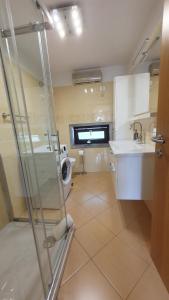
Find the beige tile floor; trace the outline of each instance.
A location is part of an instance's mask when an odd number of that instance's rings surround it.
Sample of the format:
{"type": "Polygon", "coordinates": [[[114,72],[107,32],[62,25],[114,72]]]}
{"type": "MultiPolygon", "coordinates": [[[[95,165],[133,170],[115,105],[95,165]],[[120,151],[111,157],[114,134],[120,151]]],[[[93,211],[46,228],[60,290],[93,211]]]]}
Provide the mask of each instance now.
{"type": "Polygon", "coordinates": [[[91,173],[84,175],[78,175],[73,178],[74,185],[66,204],[67,210],[72,216],[75,222],[76,228],[75,235],[70,250],[58,297],[57,300],[118,300],[122,299],[131,300],[169,300],[169,295],[160,278],[150,257],[150,235],[151,217],[147,209],[142,201],[116,201],[110,174],[106,173],[91,173]]]}

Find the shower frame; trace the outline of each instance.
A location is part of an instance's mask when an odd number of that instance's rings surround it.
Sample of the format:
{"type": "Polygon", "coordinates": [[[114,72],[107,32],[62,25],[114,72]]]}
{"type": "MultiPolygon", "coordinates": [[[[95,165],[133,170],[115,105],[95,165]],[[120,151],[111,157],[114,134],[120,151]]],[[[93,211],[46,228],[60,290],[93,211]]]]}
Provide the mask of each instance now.
{"type": "MultiPolygon", "coordinates": [[[[38,261],[41,277],[42,284],[44,288],[43,275],[43,270],[40,259],[39,255],[37,238],[35,232],[34,225],[34,221],[38,222],[38,220],[34,219],[32,215],[31,198],[30,196],[29,183],[25,175],[25,167],[22,158],[20,150],[20,146],[18,140],[17,130],[15,122],[16,122],[16,116],[13,111],[11,95],[9,89],[9,85],[5,67],[4,60],[1,47],[0,48],[0,59],[3,76],[5,88],[9,106],[10,116],[17,146],[17,150],[22,173],[23,177],[23,182],[26,193],[26,201],[28,212],[29,218],[15,218],[11,212],[9,215],[11,221],[12,217],[14,221],[23,222],[31,221],[32,230],[34,238],[38,261]]],[[[55,300],[56,296],[57,296],[64,268],[68,253],[75,229],[74,225],[67,228],[64,238],[64,246],[61,250],[61,252],[57,261],[57,266],[53,275],[52,280],[48,294],[47,293],[45,297],[45,287],[44,290],[44,295],[46,300],[55,300]]],[[[14,30],[15,35],[20,35],[29,33],[33,32],[37,32],[40,43],[42,42],[41,39],[42,38],[41,33],[42,31],[44,33],[45,41],[47,52],[47,60],[48,58],[48,50],[47,45],[46,30],[51,30],[52,28],[49,12],[43,3],[39,0],[37,1],[33,1],[36,5],[37,8],[41,10],[42,15],[44,21],[40,23],[31,23],[21,26],[15,27],[14,30]],[[48,18],[49,22],[45,22],[45,16],[48,18]]],[[[5,30],[1,30],[1,39],[5,38],[5,39],[11,36],[11,31],[7,29],[5,30]]],[[[45,224],[56,224],[56,221],[47,221],[43,219],[42,222],[45,222],[45,224]]],[[[9,199],[10,211],[12,211],[10,197],[9,199]]],[[[23,118],[23,116],[19,115],[17,117],[23,118]]],[[[47,63],[49,67],[49,59],[47,63]]],[[[51,74],[50,79],[51,81],[51,74]]]]}

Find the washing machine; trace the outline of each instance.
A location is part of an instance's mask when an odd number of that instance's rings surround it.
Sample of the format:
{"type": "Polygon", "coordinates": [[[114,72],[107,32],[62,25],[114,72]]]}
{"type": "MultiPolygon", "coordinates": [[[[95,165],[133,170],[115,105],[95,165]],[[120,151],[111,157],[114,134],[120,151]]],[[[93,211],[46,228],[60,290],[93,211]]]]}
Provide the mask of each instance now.
{"type": "Polygon", "coordinates": [[[71,190],[72,180],[72,164],[71,160],[68,156],[68,154],[67,145],[60,145],[60,155],[61,167],[62,179],[63,185],[64,199],[66,200],[71,190]]]}

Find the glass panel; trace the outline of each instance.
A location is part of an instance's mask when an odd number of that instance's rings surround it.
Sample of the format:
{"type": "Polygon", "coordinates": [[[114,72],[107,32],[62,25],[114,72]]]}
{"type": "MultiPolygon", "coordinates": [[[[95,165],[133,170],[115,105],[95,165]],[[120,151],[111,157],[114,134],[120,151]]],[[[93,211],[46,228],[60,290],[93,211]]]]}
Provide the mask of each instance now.
{"type": "Polygon", "coordinates": [[[81,124],[79,125],[70,125],[70,129],[71,143],[73,145],[98,145],[103,144],[108,145],[108,142],[110,138],[111,126],[110,124],[101,124],[97,125],[93,124],[81,124]]]}
{"type": "Polygon", "coordinates": [[[87,132],[79,132],[78,135],[79,140],[84,140],[89,139],[93,140],[100,139],[104,139],[105,137],[104,131],[89,131],[87,132]]]}
{"type": "Polygon", "coordinates": [[[25,198],[27,202],[25,211],[21,214],[16,214],[17,219],[31,220],[38,253],[38,258],[46,296],[52,281],[52,273],[54,273],[63,245],[64,238],[67,226],[62,185],[61,174],[59,151],[59,143],[54,120],[52,113],[52,92],[51,81],[48,62],[48,57],[45,32],[41,31],[19,35],[15,35],[13,28],[36,21],[36,25],[44,22],[41,14],[36,12],[33,2],[28,0],[20,1],[9,1],[1,0],[4,10],[1,16],[1,28],[10,29],[8,36],[1,38],[1,44],[4,68],[7,84],[7,88],[9,99],[10,112],[6,115],[6,120],[13,123],[21,162],[21,171],[25,188],[25,198]],[[27,13],[24,18],[18,12],[26,10],[27,13]]]}
{"type": "Polygon", "coordinates": [[[44,291],[41,278],[33,232],[30,223],[17,221],[17,218],[21,217],[27,211],[26,200],[26,195],[21,183],[21,170],[20,161],[17,149],[12,123],[9,117],[5,117],[4,113],[10,114],[10,110],[8,104],[8,100],[6,95],[1,65],[0,66],[0,299],[9,299],[26,300],[31,299],[35,300],[40,299],[44,299],[44,291]]]}

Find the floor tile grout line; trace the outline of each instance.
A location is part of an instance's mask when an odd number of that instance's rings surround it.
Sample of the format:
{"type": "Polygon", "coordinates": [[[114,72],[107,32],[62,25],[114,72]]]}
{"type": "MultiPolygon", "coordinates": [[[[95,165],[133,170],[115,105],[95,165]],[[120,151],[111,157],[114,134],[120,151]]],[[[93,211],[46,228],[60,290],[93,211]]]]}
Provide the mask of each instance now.
{"type": "Polygon", "coordinates": [[[116,239],[116,236],[111,230],[106,227],[94,217],[90,220],[85,224],[84,224],[75,230],[75,234],[74,237],[78,242],[83,249],[90,258],[91,259],[95,257],[97,253],[98,254],[101,250],[103,250],[105,246],[106,246],[111,242],[112,242],[115,237],[116,239]],[[106,241],[106,244],[102,245],[104,246],[100,248],[102,249],[99,249],[95,255],[91,257],[87,251],[81,243],[76,236],[76,230],[79,230],[85,226],[89,225],[87,224],[93,221],[96,220],[99,224],[100,225],[104,227],[104,229],[105,229],[109,232],[114,235],[107,243],[106,241]]]}
{"type": "Polygon", "coordinates": [[[93,259],[94,258],[91,259],[93,263],[99,272],[106,280],[113,289],[114,290],[115,290],[118,295],[119,296],[121,300],[124,300],[120,294],[119,293],[119,292],[115,286],[114,287],[111,281],[110,281],[104,273],[103,271],[102,273],[102,271],[97,265],[93,259]]]}
{"type": "MultiPolygon", "coordinates": [[[[85,223],[79,226],[78,229],[83,227],[83,226],[87,225],[87,223],[91,221],[93,219],[98,219],[96,218],[107,210],[110,209],[110,208],[106,208],[104,209],[100,212],[94,216],[92,217],[91,215],[91,219],[90,219],[85,223]]],[[[118,233],[114,233],[111,229],[106,226],[99,220],[97,220],[98,222],[104,226],[104,228],[105,228],[110,231],[116,236],[118,236],[124,229],[123,227],[118,233]]],[[[134,220],[130,221],[127,225],[126,223],[127,226],[131,224],[133,224],[131,223],[136,221],[134,220]]],[[[115,202],[112,207],[111,207],[111,209],[115,207],[114,206],[117,204],[115,202]]],[[[72,213],[70,212],[69,212],[70,214],[72,213]]],[[[86,207],[85,209],[87,210],[86,207]]],[[[127,228],[126,226],[125,228],[127,228]]],[[[137,217],[136,218],[137,220],[137,217]]]]}
{"type": "Polygon", "coordinates": [[[147,265],[146,269],[144,271],[141,275],[140,277],[135,284],[125,299],[125,300],[129,299],[129,297],[132,293],[138,284],[144,276],[145,274],[151,266],[152,265],[147,265]]]}
{"type": "MultiPolygon", "coordinates": [[[[150,262],[145,258],[141,256],[141,255],[137,253],[137,251],[135,247],[133,248],[130,247],[127,243],[126,241],[125,244],[127,245],[132,249],[133,249],[134,252],[148,264],[148,265],[152,263],[150,262]]],[[[125,229],[124,227],[121,231],[120,229],[120,232],[117,234],[114,235],[120,239],[118,240],[121,240],[119,236],[122,232],[128,228],[127,226],[125,229]]],[[[141,248],[142,244],[138,241],[140,240],[136,238],[141,248]]],[[[132,222],[127,225],[129,225],[135,222],[135,220],[132,220],[134,221],[130,221],[132,222]]],[[[142,214],[141,212],[140,215],[142,214]]]]}
{"type": "MultiPolygon", "coordinates": [[[[104,224],[102,224],[104,223],[99,220],[97,220],[100,224],[104,226],[104,228],[105,228],[115,235],[116,237],[117,234],[113,232],[110,228],[107,228],[109,227],[104,224]]],[[[97,217],[98,217],[98,216],[97,215],[97,217]]]]}
{"type": "MultiPolygon", "coordinates": [[[[135,220],[130,221],[127,225],[126,223],[126,227],[121,229],[118,233],[116,233],[114,232],[99,220],[98,221],[99,223],[103,225],[106,229],[108,229],[116,236],[118,236],[121,232],[127,228],[128,228],[129,225],[133,223],[131,222],[133,222],[137,221],[135,220]]],[[[114,204],[113,205],[111,209],[115,207],[113,206],[117,204],[116,203],[114,204]]],[[[137,219],[137,215],[135,218],[137,219]]],[[[100,216],[101,213],[99,213],[100,216]]],[[[98,216],[99,215],[96,216],[97,218],[98,216]]],[[[106,210],[108,210],[107,208],[106,210]]]]}
{"type": "Polygon", "coordinates": [[[119,234],[119,233],[123,231],[125,229],[120,230],[120,232],[118,233],[113,232],[112,230],[105,225],[100,221],[99,220],[97,221],[101,223],[99,224],[101,224],[107,229],[113,233],[116,238],[119,234]]]}
{"type": "MultiPolygon", "coordinates": [[[[87,220],[86,223],[85,223],[81,225],[76,229],[78,229],[82,227],[92,220],[92,219],[96,218],[101,214],[107,210],[111,208],[106,208],[101,211],[103,212],[100,212],[93,216],[91,216],[91,219],[87,220]]],[[[103,223],[99,222],[101,224],[106,228],[107,228],[103,223]]],[[[69,211],[70,216],[71,214],[71,212],[69,211]]],[[[87,210],[86,207],[85,210],[87,210]]],[[[112,232],[110,229],[109,230],[112,232]]]]}
{"type": "Polygon", "coordinates": [[[115,237],[116,236],[112,237],[107,243],[106,241],[106,245],[105,243],[93,256],[90,255],[81,243],[77,238],[76,236],[76,239],[79,243],[83,249],[87,254],[90,258],[91,259],[93,259],[98,253],[99,255],[99,252],[105,248],[110,242],[112,242],[115,237]]]}
{"type": "MultiPolygon", "coordinates": [[[[94,196],[94,197],[98,197],[103,200],[105,200],[103,198],[98,195],[101,195],[109,191],[106,189],[100,192],[101,193],[96,193],[96,194],[92,192],[89,190],[87,190],[87,193],[92,194],[92,197],[88,197],[90,198],[86,200],[88,200],[94,196]]],[[[81,189],[79,189],[78,191],[77,189],[77,193],[81,191],[81,189]]],[[[116,199],[112,199],[112,201],[116,201],[116,199]]],[[[76,191],[74,192],[76,193],[76,191]]]]}
{"type": "Polygon", "coordinates": [[[92,255],[92,259],[94,259],[100,252],[104,250],[104,248],[108,246],[115,238],[116,240],[116,236],[115,236],[108,242],[99,250],[97,252],[93,257],[92,255]]]}
{"type": "MultiPolygon", "coordinates": [[[[101,199],[103,199],[101,200],[108,202],[99,195],[101,195],[107,192],[107,191],[104,192],[96,195],[101,199]]],[[[117,202],[115,201],[118,201],[114,198],[109,201],[117,202]]]]}
{"type": "MultiPolygon", "coordinates": [[[[92,216],[88,219],[90,220],[88,220],[83,224],[76,228],[78,229],[82,227],[92,220],[94,217],[92,216]]],[[[68,212],[71,216],[71,211],[69,211],[68,212]]],[[[86,210],[86,209],[85,208],[85,210],[86,210]]],[[[72,217],[73,219],[73,216],[72,217]]],[[[76,227],[76,224],[75,225],[76,227]]]]}
{"type": "Polygon", "coordinates": [[[110,284],[116,291],[120,296],[122,300],[127,300],[127,299],[132,292],[135,288],[141,279],[150,267],[150,265],[147,265],[145,268],[145,269],[136,282],[129,293],[125,298],[121,296],[116,288],[106,275],[104,273],[97,265],[94,260],[94,256],[92,259],[92,260],[95,265],[96,265],[98,269],[101,273],[107,280],[110,284]]]}
{"type": "MultiPolygon", "coordinates": [[[[61,284],[60,288],[61,288],[65,285],[79,272],[80,272],[80,270],[86,266],[90,261],[94,263],[95,267],[97,267],[97,271],[98,269],[99,273],[101,273],[112,288],[117,292],[116,290],[105,276],[100,270],[95,263],[93,259],[96,255],[96,254],[92,257],[91,258],[86,250],[76,237],[75,235],[74,238],[76,241],[84,251],[86,254],[88,258],[88,260],[75,271],[73,273],[63,284],[61,284]]],[[[114,235],[111,240],[106,243],[97,253],[98,253],[102,250],[116,237],[114,235]]],[[[120,295],[119,294],[118,292],[118,296],[119,295],[121,299],[122,299],[120,295]]]]}
{"type": "MultiPolygon", "coordinates": [[[[98,198],[100,200],[102,201],[100,202],[106,203],[106,205],[108,205],[106,208],[105,208],[100,212],[96,215],[96,216],[103,212],[105,210],[111,208],[109,206],[106,202],[104,202],[104,200],[99,198],[100,197],[92,197],[94,198],[98,198]]],[[[87,201],[87,202],[91,200],[92,198],[88,200],[87,201]]],[[[85,203],[86,203],[86,202],[85,201],[85,203]]],[[[84,204],[83,203],[83,205],[84,205],[84,204]]],[[[87,209],[87,208],[86,207],[86,209],[87,209]]]]}
{"type": "MultiPolygon", "coordinates": [[[[148,257],[147,259],[139,254],[137,251],[138,250],[134,247],[131,247],[130,244],[129,246],[127,242],[122,240],[119,236],[120,235],[116,236],[119,240],[123,242],[134,252],[135,252],[136,255],[144,261],[147,265],[151,265],[151,261],[148,261],[148,257]]],[[[139,244],[140,247],[143,247],[141,246],[143,245],[139,244]]],[[[150,257],[151,259],[151,254],[150,257]]]]}
{"type": "Polygon", "coordinates": [[[83,268],[91,261],[90,257],[89,260],[87,260],[84,264],[79,267],[81,268],[79,268],[75,271],[73,273],[64,283],[60,285],[60,289],[61,288],[65,285],[75,276],[76,276],[76,274],[80,272],[82,268],[83,268]]]}
{"type": "Polygon", "coordinates": [[[92,195],[92,196],[84,200],[84,203],[80,203],[79,205],[82,205],[87,201],[95,197],[97,195],[93,194],[92,195]]]}
{"type": "MultiPolygon", "coordinates": [[[[121,230],[117,233],[116,234],[106,226],[98,219],[99,215],[103,213],[111,207],[107,207],[100,212],[93,216],[84,224],[77,228],[80,230],[83,226],[86,226],[91,222],[95,220],[102,226],[107,230],[113,234],[114,236],[106,243],[92,256],[90,256],[84,247],[79,240],[75,236],[75,239],[85,252],[86,253],[88,258],[89,258],[87,262],[83,265],[74,273],[72,275],[64,284],[68,283],[77,273],[91,261],[96,267],[100,274],[104,275],[103,276],[109,284],[117,293],[122,300],[122,297],[113,285],[102,271],[97,265],[94,260],[95,257],[110,243],[116,238],[120,240],[121,240],[119,236],[125,229],[126,228],[121,228],[121,230]]],[[[138,279],[129,293],[125,298],[127,300],[130,295],[132,292],[136,287],[144,275],[150,267],[152,263],[150,263],[138,254],[135,248],[130,248],[130,247],[126,242],[122,241],[123,242],[134,252],[136,256],[143,260],[147,266],[145,266],[145,269],[138,279]]],[[[98,198],[109,205],[109,203],[99,196],[99,195],[103,194],[108,191],[105,190],[105,191],[98,194],[93,194],[93,196],[86,200],[82,204],[78,204],[79,206],[83,205],[87,202],[93,198],[97,197],[98,198]]],[[[137,220],[138,216],[144,215],[143,214],[143,212],[139,212],[134,218],[134,219],[127,223],[127,227],[131,224],[137,220]]],[[[116,202],[112,204],[112,208],[117,204],[116,202]]],[[[75,204],[76,206],[75,200],[72,200],[75,204]]],[[[112,201],[114,201],[113,198],[112,201]]]]}
{"type": "Polygon", "coordinates": [[[103,248],[99,250],[96,255],[92,256],[92,258],[93,258],[103,250],[105,246],[109,246],[107,245],[112,242],[114,239],[118,239],[120,242],[124,243],[127,247],[128,248],[132,251],[135,255],[136,256],[141,260],[145,262],[144,263],[148,266],[152,265],[151,264],[151,262],[149,262],[144,258],[136,252],[136,250],[130,247],[127,243],[123,241],[116,235],[114,235],[114,237],[107,243],[106,244],[104,247],[101,247],[103,248]]]}
{"type": "Polygon", "coordinates": [[[78,229],[82,228],[83,226],[88,225],[86,224],[92,221],[90,220],[95,220],[96,218],[96,221],[101,225],[105,227],[103,228],[105,228],[115,235],[116,234],[112,232],[114,231],[112,231],[108,228],[101,222],[98,220],[97,219],[98,216],[102,213],[104,212],[102,210],[102,212],[94,216],[91,216],[91,219],[90,219],[84,224],[77,228],[78,229]]]}
{"type": "MultiPolygon", "coordinates": [[[[113,234],[114,234],[114,237],[113,238],[117,237],[121,234],[123,230],[125,230],[123,227],[117,234],[112,231],[107,227],[100,221],[96,218],[106,210],[109,208],[105,208],[107,209],[102,209],[104,210],[93,217],[84,224],[77,228],[77,229],[81,229],[82,227],[87,226],[88,223],[93,222],[91,221],[95,219],[98,223],[99,222],[100,225],[104,226],[104,228],[113,234]]],[[[133,249],[133,250],[137,256],[144,260],[145,263],[149,264],[149,262],[137,253],[135,249],[133,249]]],[[[133,220],[126,225],[128,225],[132,223],[133,222],[135,222],[135,220],[133,220]]],[[[93,197],[89,199],[95,198],[93,197]]],[[[103,199],[100,200],[104,201],[103,199]]],[[[115,202],[113,205],[114,207],[115,202]]],[[[138,214],[141,215],[141,213],[138,214]]],[[[103,246],[102,250],[104,248],[103,246]]],[[[127,246],[127,243],[126,244],[127,246]]]]}
{"type": "Polygon", "coordinates": [[[109,241],[99,250],[97,252],[94,256],[91,257],[92,259],[100,253],[104,248],[108,246],[108,244],[112,242],[114,239],[118,239],[120,242],[125,243],[125,244],[127,247],[127,248],[131,249],[131,250],[135,255],[136,256],[141,260],[145,262],[144,263],[148,266],[149,266],[152,264],[148,262],[142,257],[131,248],[130,247],[128,244],[123,241],[122,241],[117,237],[119,236],[114,235],[114,237],[109,241]]]}
{"type": "Polygon", "coordinates": [[[75,203],[76,202],[76,200],[72,200],[72,202],[76,204],[74,205],[77,205],[77,208],[79,206],[83,206],[92,199],[94,198],[98,198],[100,200],[102,200],[100,201],[107,204],[107,208],[103,209],[105,210],[110,208],[111,206],[111,208],[117,203],[111,203],[113,204],[108,203],[105,201],[103,201],[105,200],[97,196],[94,196],[86,200],[84,200],[84,203],[79,203],[75,203]]]}
{"type": "Polygon", "coordinates": [[[82,268],[90,261],[91,261],[91,259],[87,252],[86,251],[81,245],[75,236],[75,234],[73,238],[75,240],[83,250],[87,256],[88,258],[88,259],[81,267],[74,272],[73,271],[72,277],[71,275],[67,281],[66,279],[66,282],[62,285],[61,286],[65,285],[68,281],[70,281],[73,276],[75,276],[75,274],[77,274],[81,269],[82,268]]]}
{"type": "Polygon", "coordinates": [[[94,216],[92,220],[89,220],[89,222],[83,225],[82,226],[82,227],[76,229],[78,230],[82,228],[83,226],[87,226],[87,224],[95,220],[99,225],[105,227],[103,228],[107,230],[107,231],[115,236],[117,235],[110,230],[110,229],[100,222],[99,221],[97,218],[97,216],[95,216],[95,218],[94,216]]]}
{"type": "MultiPolygon", "coordinates": [[[[108,244],[112,242],[115,238],[119,238],[117,236],[113,236],[115,237],[110,240],[112,241],[110,241],[101,249],[92,257],[91,258],[91,259],[93,262],[97,267],[97,268],[104,276],[111,285],[118,293],[119,295],[119,293],[115,287],[105,275],[102,270],[98,267],[94,260],[94,259],[104,248],[108,246],[108,244]]],[[[146,266],[145,269],[138,280],[137,280],[135,284],[125,299],[127,300],[127,298],[134,289],[138,283],[141,279],[144,274],[149,268],[152,265],[147,263],[147,261],[146,263],[144,259],[134,252],[136,256],[140,258],[141,260],[145,262],[146,266]]],[[[120,294],[120,297],[124,300],[121,296],[120,294]]],[[[127,247],[129,248],[128,244],[127,247]]]]}
{"type": "MultiPolygon", "coordinates": [[[[87,202],[93,198],[97,197],[97,195],[93,194],[92,196],[87,199],[82,202],[84,203],[77,203],[75,204],[80,206],[83,205],[87,202]]],[[[76,202],[76,200],[72,199],[73,202],[76,202]]],[[[69,199],[66,200],[69,201],[69,199]]],[[[98,198],[100,199],[99,196],[98,198]]],[[[102,198],[102,200],[103,200],[103,199],[102,198]]]]}
{"type": "Polygon", "coordinates": [[[83,244],[82,246],[81,244],[75,235],[74,234],[74,238],[76,241],[80,246],[89,258],[90,260],[91,258],[84,247],[83,248],[83,244]]]}
{"type": "MultiPolygon", "coordinates": [[[[92,198],[94,197],[98,197],[102,200],[105,200],[103,198],[98,195],[101,195],[109,191],[106,189],[102,191],[98,193],[94,193],[89,190],[85,191],[88,193],[92,195],[92,196],[85,200],[87,200],[87,201],[92,198]]],[[[76,191],[73,192],[77,193],[76,192],[78,193],[79,192],[82,190],[80,189],[76,191]]],[[[113,196],[112,202],[113,201],[116,201],[116,198],[115,200],[113,196]]]]}

